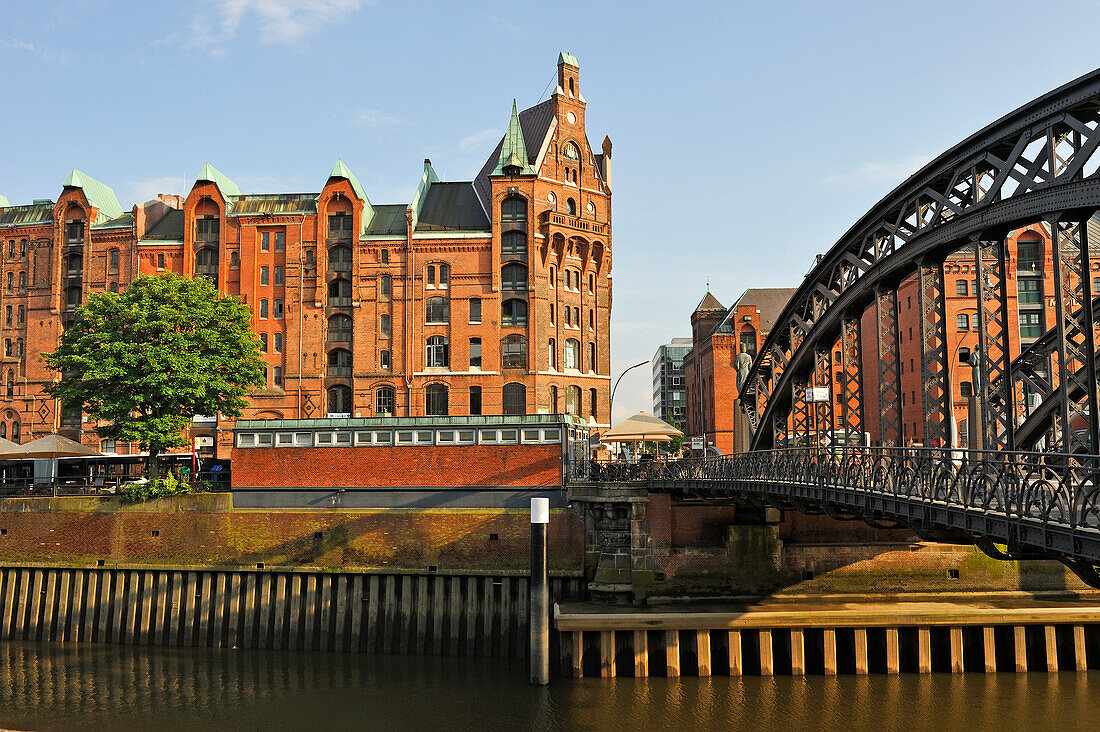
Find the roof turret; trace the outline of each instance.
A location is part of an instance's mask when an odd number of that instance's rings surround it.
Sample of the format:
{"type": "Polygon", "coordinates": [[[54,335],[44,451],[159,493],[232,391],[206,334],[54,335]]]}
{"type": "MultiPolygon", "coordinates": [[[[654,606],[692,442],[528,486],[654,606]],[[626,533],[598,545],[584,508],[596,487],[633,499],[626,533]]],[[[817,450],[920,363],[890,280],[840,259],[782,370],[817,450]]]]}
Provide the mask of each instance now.
{"type": "Polygon", "coordinates": [[[526,146],[517,108],[516,100],[513,100],[510,121],[503,143],[497,166],[494,170],[492,175],[526,175],[535,173],[534,167],[530,165],[526,146]]]}
{"type": "Polygon", "coordinates": [[[240,196],[241,192],[237,185],[207,162],[203,167],[195,181],[205,181],[215,183],[224,200],[229,204],[231,196],[240,196]]]}
{"type": "Polygon", "coordinates": [[[96,224],[122,216],[123,211],[114,191],[108,186],[74,168],[65,180],[62,186],[81,188],[89,204],[98,210],[96,224]]]}

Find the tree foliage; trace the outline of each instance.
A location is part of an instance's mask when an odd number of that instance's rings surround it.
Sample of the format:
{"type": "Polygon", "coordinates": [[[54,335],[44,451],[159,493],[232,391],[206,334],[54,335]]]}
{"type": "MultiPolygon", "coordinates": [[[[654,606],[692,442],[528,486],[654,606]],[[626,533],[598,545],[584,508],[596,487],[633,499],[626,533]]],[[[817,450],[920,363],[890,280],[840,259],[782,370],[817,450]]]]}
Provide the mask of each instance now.
{"type": "Polygon", "coordinates": [[[65,408],[82,410],[97,421],[96,432],[102,437],[139,443],[150,452],[149,465],[155,475],[156,456],[167,448],[188,445],[183,433],[195,415],[239,416],[251,389],[265,383],[258,342],[250,329],[251,312],[235,298],[222,298],[208,277],[189,279],[170,274],[138,277],[121,293],[104,292],[90,295],[86,304],[77,310],[75,321],[64,331],[57,351],[43,355],[47,364],[62,375],[60,381],[49,388],[65,408]]]}

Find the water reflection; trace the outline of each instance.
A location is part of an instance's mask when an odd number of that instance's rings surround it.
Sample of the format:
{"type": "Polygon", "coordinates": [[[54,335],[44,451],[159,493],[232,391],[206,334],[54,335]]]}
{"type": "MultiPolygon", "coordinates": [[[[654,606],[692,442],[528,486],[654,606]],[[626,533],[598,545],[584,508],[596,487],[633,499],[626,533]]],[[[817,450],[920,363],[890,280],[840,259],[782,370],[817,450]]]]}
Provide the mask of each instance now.
{"type": "Polygon", "coordinates": [[[241,729],[651,729],[678,727],[717,729],[743,727],[787,732],[800,729],[887,730],[1044,727],[1056,719],[1065,729],[1091,726],[1093,715],[1090,693],[1100,682],[1100,675],[1094,673],[899,676],[781,677],[579,680],[555,679],[549,690],[528,687],[524,662],[489,659],[311,654],[287,652],[18,643],[0,644],[0,727],[30,729],[163,730],[235,727],[241,729]]]}

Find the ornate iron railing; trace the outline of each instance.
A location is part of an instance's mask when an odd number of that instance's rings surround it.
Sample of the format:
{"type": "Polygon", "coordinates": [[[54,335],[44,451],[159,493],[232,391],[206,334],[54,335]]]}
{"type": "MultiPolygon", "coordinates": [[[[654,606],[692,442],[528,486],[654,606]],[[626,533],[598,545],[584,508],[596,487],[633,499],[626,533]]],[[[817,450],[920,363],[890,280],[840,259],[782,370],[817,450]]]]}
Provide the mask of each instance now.
{"type": "Polygon", "coordinates": [[[1040,553],[1065,560],[1100,561],[1100,457],[1046,453],[990,452],[926,448],[805,447],[752,452],[730,457],[632,463],[590,463],[571,466],[570,481],[646,483],[652,492],[670,492],[682,499],[714,501],[754,500],[811,511],[837,512],[870,520],[889,520],[925,531],[947,530],[1008,545],[1013,554],[1040,553]]]}

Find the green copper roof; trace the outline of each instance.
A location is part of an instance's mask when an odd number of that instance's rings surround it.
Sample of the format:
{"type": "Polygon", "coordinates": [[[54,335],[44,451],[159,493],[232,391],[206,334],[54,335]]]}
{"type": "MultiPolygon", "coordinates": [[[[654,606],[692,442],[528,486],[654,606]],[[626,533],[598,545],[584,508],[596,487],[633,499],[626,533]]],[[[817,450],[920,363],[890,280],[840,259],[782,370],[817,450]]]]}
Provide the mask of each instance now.
{"type": "Polygon", "coordinates": [[[364,208],[361,225],[363,233],[365,233],[374,215],[374,208],[370,202],[359,180],[339,158],[330,173],[329,178],[338,178],[348,180],[356,194],[360,199],[364,201],[364,208]]]}
{"type": "Polygon", "coordinates": [[[432,184],[441,182],[431,165],[430,160],[425,159],[424,166],[421,179],[416,192],[411,203],[408,208],[412,214],[412,225],[414,229],[416,228],[422,208],[427,198],[428,190],[432,184]]]}
{"type": "Polygon", "coordinates": [[[66,187],[74,187],[81,188],[89,204],[98,209],[97,219],[95,223],[101,223],[119,217],[123,212],[116,195],[110,187],[83,173],[78,170],[73,169],[62,185],[66,187]]]}
{"type": "Polygon", "coordinates": [[[558,65],[567,64],[579,69],[579,63],[576,57],[563,51],[559,53],[558,65]]]}
{"type": "Polygon", "coordinates": [[[535,174],[534,168],[529,164],[521,123],[520,124],[516,101],[513,100],[510,122],[504,140],[498,162],[492,174],[497,175],[503,174],[505,167],[510,166],[520,167],[522,175],[535,174]]]}
{"type": "Polygon", "coordinates": [[[231,196],[240,196],[241,192],[237,186],[223,174],[208,163],[206,163],[197,177],[196,181],[206,181],[213,182],[218,188],[223,198],[228,202],[231,196]]]}
{"type": "Polygon", "coordinates": [[[10,205],[9,201],[5,196],[1,195],[0,196],[0,208],[9,206],[10,205]]]}

